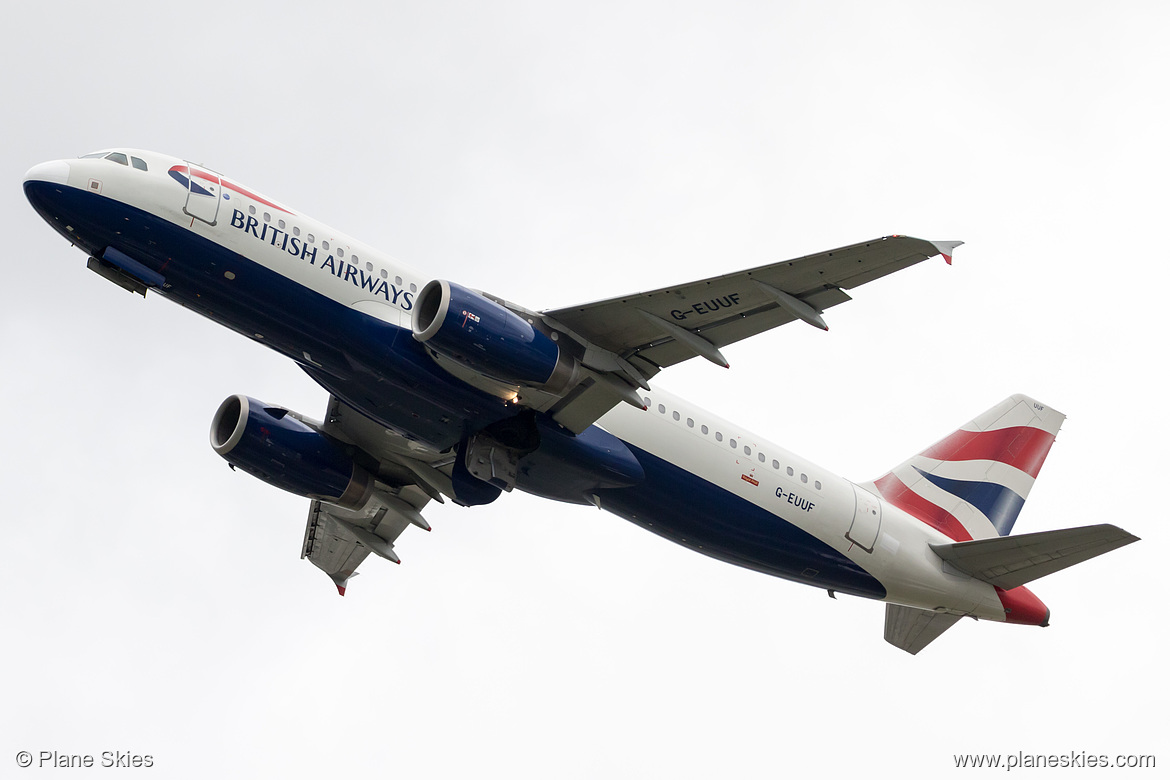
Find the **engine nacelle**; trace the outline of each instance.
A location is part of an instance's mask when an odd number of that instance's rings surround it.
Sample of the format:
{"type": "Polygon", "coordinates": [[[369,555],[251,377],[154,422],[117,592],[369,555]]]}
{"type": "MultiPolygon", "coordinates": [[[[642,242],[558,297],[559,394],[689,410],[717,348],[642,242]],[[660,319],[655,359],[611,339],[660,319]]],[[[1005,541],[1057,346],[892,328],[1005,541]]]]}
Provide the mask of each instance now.
{"type": "Polygon", "coordinates": [[[232,395],[221,404],[212,421],[210,439],[212,447],[231,464],[271,485],[301,496],[355,509],[365,504],[372,490],[373,481],[369,473],[358,465],[329,438],[290,414],[286,409],[268,406],[244,395],[232,395]]]}
{"type": "Polygon", "coordinates": [[[423,287],[415,302],[412,315],[413,337],[442,355],[486,376],[511,384],[553,389],[563,387],[571,377],[576,361],[563,352],[555,341],[518,314],[474,291],[444,280],[433,280],[423,287]]]}

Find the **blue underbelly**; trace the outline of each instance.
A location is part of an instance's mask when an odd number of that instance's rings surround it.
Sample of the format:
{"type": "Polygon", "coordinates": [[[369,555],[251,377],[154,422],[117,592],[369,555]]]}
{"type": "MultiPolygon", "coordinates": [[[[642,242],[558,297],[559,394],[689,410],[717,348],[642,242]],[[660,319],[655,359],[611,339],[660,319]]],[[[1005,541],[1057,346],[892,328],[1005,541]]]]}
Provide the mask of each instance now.
{"type": "Polygon", "coordinates": [[[597,491],[604,508],[664,538],[708,556],[760,572],[829,590],[877,599],[885,598],[885,588],[861,567],[810,534],[776,515],[665,460],[628,444],[645,470],[645,480],[635,487],[597,491]]]}

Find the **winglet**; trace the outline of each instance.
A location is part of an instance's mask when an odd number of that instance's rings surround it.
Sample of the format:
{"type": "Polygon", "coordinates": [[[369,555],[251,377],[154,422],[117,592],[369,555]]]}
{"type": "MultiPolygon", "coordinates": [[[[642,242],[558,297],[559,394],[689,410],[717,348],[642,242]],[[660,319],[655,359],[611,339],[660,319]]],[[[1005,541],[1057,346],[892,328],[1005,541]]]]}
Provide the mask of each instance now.
{"type": "Polygon", "coordinates": [[[952,264],[952,260],[954,249],[963,244],[963,241],[932,241],[931,243],[943,257],[948,265],[952,264]]]}
{"type": "Polygon", "coordinates": [[[336,587],[340,596],[344,597],[349,576],[353,576],[352,574],[348,576],[343,576],[339,573],[329,575],[336,587]]]}

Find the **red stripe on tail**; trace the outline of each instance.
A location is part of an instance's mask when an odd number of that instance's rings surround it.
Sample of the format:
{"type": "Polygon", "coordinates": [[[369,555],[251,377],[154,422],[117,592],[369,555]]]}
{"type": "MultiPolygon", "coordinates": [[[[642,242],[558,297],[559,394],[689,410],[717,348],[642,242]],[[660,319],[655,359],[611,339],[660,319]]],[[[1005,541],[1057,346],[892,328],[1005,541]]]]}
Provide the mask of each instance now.
{"type": "Polygon", "coordinates": [[[874,483],[886,501],[937,529],[955,541],[969,541],[973,538],[964,526],[950,513],[914,492],[893,474],[886,474],[874,483]]]}
{"type": "Polygon", "coordinates": [[[1014,467],[1036,478],[1055,440],[1055,436],[1043,430],[1029,427],[1011,427],[983,432],[958,430],[920,454],[926,457],[946,461],[994,460],[1014,467]]]}

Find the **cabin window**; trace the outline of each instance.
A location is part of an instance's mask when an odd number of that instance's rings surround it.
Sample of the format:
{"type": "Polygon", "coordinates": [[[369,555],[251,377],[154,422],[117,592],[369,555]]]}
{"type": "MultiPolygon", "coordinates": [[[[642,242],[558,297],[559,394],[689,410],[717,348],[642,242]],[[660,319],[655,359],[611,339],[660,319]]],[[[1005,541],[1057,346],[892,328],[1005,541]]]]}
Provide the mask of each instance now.
{"type": "Polygon", "coordinates": [[[286,226],[285,220],[281,219],[279,220],[278,221],[278,228],[282,230],[284,230],[286,226]]]}
{"type": "Polygon", "coordinates": [[[773,469],[778,470],[780,469],[780,465],[778,461],[778,460],[773,459],[772,464],[773,469]]]}
{"type": "Polygon", "coordinates": [[[736,449],[737,447],[737,441],[734,439],[730,439],[729,442],[731,448],[736,449]]]}
{"type": "MultiPolygon", "coordinates": [[[[373,272],[373,267],[372,263],[368,262],[365,265],[367,271],[371,273],[373,272]]],[[[355,255],[354,258],[355,262],[357,261],[357,257],[355,255]]]]}
{"type": "Polygon", "coordinates": [[[759,453],[758,454],[758,458],[759,462],[764,463],[766,460],[765,455],[761,452],[759,453]]]}
{"type": "Polygon", "coordinates": [[[263,219],[265,223],[269,223],[271,220],[271,216],[268,212],[264,212],[263,215],[263,219]]]}
{"type": "Polygon", "coordinates": [[[123,165],[129,165],[126,154],[119,152],[114,152],[107,155],[106,159],[110,160],[123,165]]]}
{"type": "Polygon", "coordinates": [[[717,431],[715,434],[715,439],[720,442],[723,441],[723,435],[722,433],[717,431]]]}
{"type": "Polygon", "coordinates": [[[695,425],[695,421],[691,418],[687,417],[687,426],[690,428],[694,428],[695,425]]]}
{"type": "Polygon", "coordinates": [[[417,288],[415,283],[410,283],[409,287],[411,292],[413,293],[417,292],[417,288]]]}
{"type": "Polygon", "coordinates": [[[789,477],[793,477],[794,475],[794,469],[791,467],[787,467],[786,472],[789,477]]]}
{"type": "Polygon", "coordinates": [[[385,269],[381,269],[380,271],[380,275],[382,279],[387,279],[388,277],[388,273],[385,269]]]}
{"type": "Polygon", "coordinates": [[[707,435],[709,434],[709,430],[708,426],[704,424],[704,425],[701,426],[701,431],[703,435],[707,435]]]}
{"type": "Polygon", "coordinates": [[[659,404],[657,408],[658,408],[659,413],[664,414],[666,410],[664,405],[663,404],[659,404]]]}
{"type": "Polygon", "coordinates": [[[681,417],[680,418],[680,414],[678,411],[674,411],[672,414],[673,419],[676,421],[680,421],[681,417]]]}
{"type": "Polygon", "coordinates": [[[807,484],[808,480],[808,478],[806,474],[802,473],[801,476],[801,482],[807,484]]]}
{"type": "Polygon", "coordinates": [[[256,213],[256,209],[254,205],[249,205],[248,210],[250,215],[255,215],[256,213]]]}
{"type": "Polygon", "coordinates": [[[345,253],[343,248],[339,247],[337,250],[337,253],[338,257],[344,257],[345,253]]]}
{"type": "Polygon", "coordinates": [[[822,489],[822,485],[820,481],[818,480],[814,482],[815,489],[820,490],[822,489]]]}
{"type": "Polygon", "coordinates": [[[323,240],[321,245],[324,250],[328,251],[330,247],[329,243],[327,240],[323,240]]]}
{"type": "Polygon", "coordinates": [[[145,161],[140,158],[132,156],[131,159],[133,167],[138,170],[147,171],[148,167],[145,161]]]}
{"type": "Polygon", "coordinates": [[[307,239],[308,243],[313,244],[315,243],[315,238],[313,234],[309,233],[308,235],[307,233],[307,239]]]}
{"type": "MultiPolygon", "coordinates": [[[[751,454],[751,450],[750,446],[745,445],[743,449],[744,455],[746,456],[750,456],[751,454]]],[[[734,441],[732,444],[733,448],[735,446],[734,441]]]]}
{"type": "Polygon", "coordinates": [[[298,226],[293,226],[292,230],[292,234],[295,236],[300,236],[300,230],[298,226]]]}

